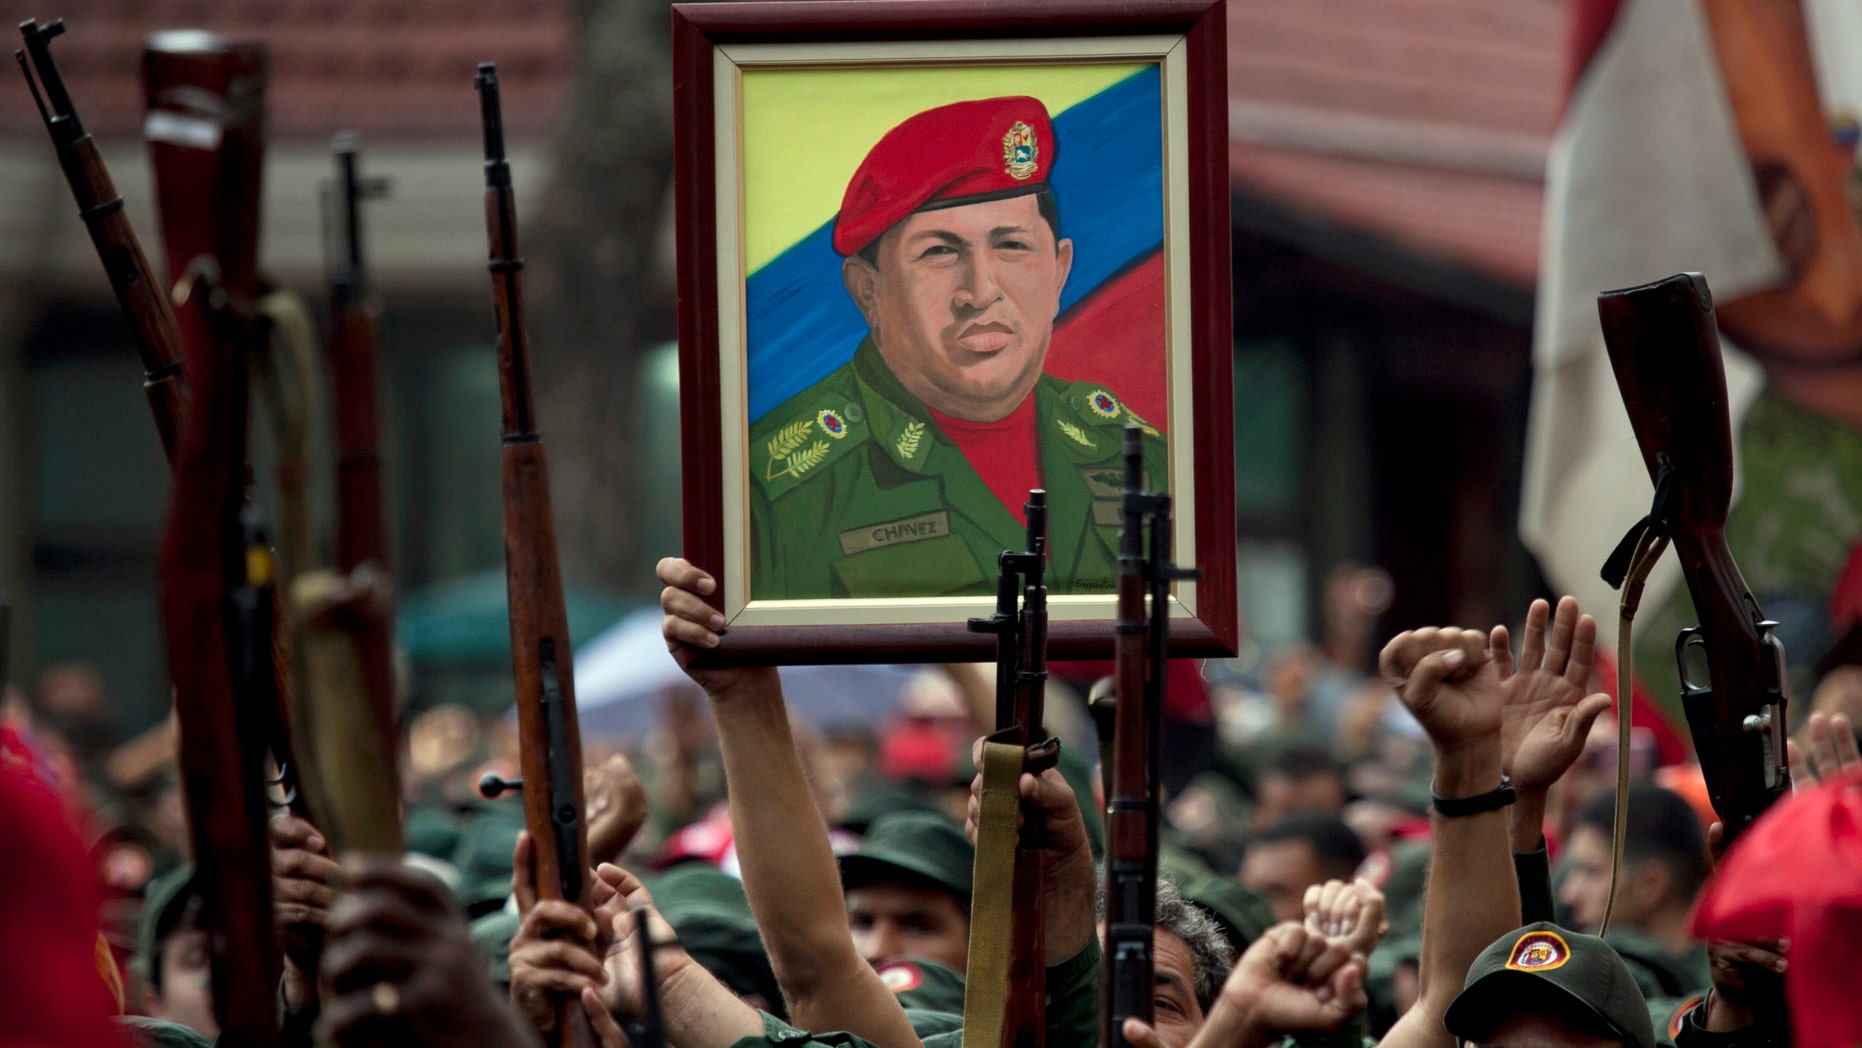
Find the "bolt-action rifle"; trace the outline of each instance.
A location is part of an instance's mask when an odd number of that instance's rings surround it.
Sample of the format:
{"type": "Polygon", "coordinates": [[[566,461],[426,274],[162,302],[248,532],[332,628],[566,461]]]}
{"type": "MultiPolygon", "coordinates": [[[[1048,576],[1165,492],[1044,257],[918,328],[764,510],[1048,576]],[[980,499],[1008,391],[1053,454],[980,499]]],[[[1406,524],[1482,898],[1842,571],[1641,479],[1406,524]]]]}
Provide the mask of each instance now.
{"type": "Polygon", "coordinates": [[[61,167],[140,354],[144,370],[144,388],[166,456],[173,461],[186,405],[179,330],[165,285],[154,276],[95,142],[83,127],[51,53],[51,41],[66,30],[61,19],[41,26],[29,18],[19,26],[26,47],[15,52],[53,143],[61,167]]]}
{"type": "Polygon", "coordinates": [[[264,332],[253,304],[260,290],[256,271],[264,58],[257,45],[227,44],[205,33],[158,35],[145,50],[144,81],[157,204],[175,285],[174,304],[190,381],[190,402],[174,467],[175,489],[160,558],[165,620],[193,849],[205,899],[214,1002],[226,1044],[269,1045],[278,1041],[275,996],[281,965],[271,911],[266,754],[286,776],[287,799],[299,805],[284,704],[276,567],[264,530],[246,497],[251,346],[264,332]]]}
{"type": "MultiPolygon", "coordinates": [[[[1786,748],[1785,651],[1742,577],[1724,536],[1733,487],[1733,452],[1725,376],[1711,292],[1700,273],[1684,273],[1647,285],[1601,294],[1599,309],[1608,350],[1620,390],[1656,491],[1651,514],[1630,531],[1603,574],[1638,600],[1641,580],[1667,543],[1674,545],[1700,625],[1681,631],[1675,648],[1682,682],[1682,704],[1715,810],[1721,816],[1728,844],[1791,787],[1786,748]]],[[[1631,661],[1626,620],[1618,661],[1631,661]]]]}
{"type": "Polygon", "coordinates": [[[1168,670],[1169,597],[1173,582],[1198,578],[1200,571],[1176,567],[1171,558],[1171,496],[1144,491],[1142,430],[1128,425],[1125,434],[1115,658],[1116,704],[1105,877],[1107,916],[1102,1044],[1116,1048],[1127,1046],[1122,1027],[1128,1017],[1153,1022],[1154,931],[1158,865],[1162,701],[1168,670]]]}
{"type": "Polygon", "coordinates": [[[1039,1048],[1045,1037],[1045,970],[1042,898],[1042,833],[1039,818],[1029,817],[1018,835],[1019,783],[1022,773],[1039,774],[1057,764],[1060,744],[1044,727],[1048,614],[1046,582],[1046,494],[1036,488],[1025,505],[1026,547],[1000,553],[996,610],[991,616],[968,620],[969,630],[994,634],[997,640],[996,731],[984,739],[982,767],[983,783],[976,856],[977,891],[972,917],[965,1008],[965,1044],[971,1048],[1039,1048]]]}
{"type": "Polygon", "coordinates": [[[338,177],[326,187],[327,246],[330,298],[330,318],[327,351],[332,381],[336,456],[336,569],[345,576],[365,569],[377,578],[383,591],[357,619],[351,633],[365,693],[381,738],[394,740],[393,608],[387,581],[391,571],[378,416],[377,310],[367,278],[363,240],[362,203],[386,193],[386,180],[361,176],[359,145],[354,135],[343,134],[333,142],[338,177]]]}
{"type": "MultiPolygon", "coordinates": [[[[521,745],[522,786],[539,898],[568,900],[589,908],[586,825],[584,820],[582,756],[573,691],[571,649],[551,507],[545,451],[537,425],[525,328],[514,194],[503,139],[499,86],[494,63],[481,63],[474,83],[480,94],[485,153],[485,202],[502,402],[502,463],[505,547],[515,689],[521,745]]],[[[578,999],[560,999],[555,1044],[591,1048],[598,1042],[578,999]]],[[[480,791],[492,797],[515,784],[487,775],[480,791]]]]}

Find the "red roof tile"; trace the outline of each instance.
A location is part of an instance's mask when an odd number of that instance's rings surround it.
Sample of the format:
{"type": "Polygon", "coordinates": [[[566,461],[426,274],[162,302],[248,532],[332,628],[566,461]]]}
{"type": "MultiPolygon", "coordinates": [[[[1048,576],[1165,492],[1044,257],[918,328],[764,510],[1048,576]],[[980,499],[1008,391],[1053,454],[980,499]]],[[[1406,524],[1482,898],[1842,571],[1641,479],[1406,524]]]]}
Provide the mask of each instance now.
{"type": "MultiPolygon", "coordinates": [[[[568,57],[566,11],[555,0],[86,0],[54,0],[40,18],[64,17],[69,30],[53,49],[86,126],[103,138],[136,134],[143,109],[139,73],[142,42],[150,33],[184,26],[208,29],[229,37],[262,40],[269,48],[268,119],[273,137],[316,141],[342,129],[357,129],[376,137],[449,138],[477,135],[479,110],[470,82],[478,61],[499,62],[508,127],[516,138],[543,133],[561,100],[568,57]]],[[[36,124],[21,87],[16,102],[0,106],[0,132],[20,134],[36,124]]]]}
{"type": "Polygon", "coordinates": [[[1334,221],[1376,233],[1422,253],[1447,259],[1522,286],[1532,286],[1536,274],[1544,155],[1562,106],[1565,0],[1238,0],[1229,4],[1231,132],[1230,170],[1237,186],[1334,221]]]}
{"type": "MultiPolygon", "coordinates": [[[[1230,4],[1231,171],[1237,186],[1527,287],[1535,278],[1542,160],[1560,110],[1565,0],[1238,0],[1230,4]]],[[[137,73],[141,42],[151,31],[194,24],[232,36],[256,36],[271,47],[270,118],[274,137],[312,141],[351,127],[377,138],[465,138],[476,134],[477,109],[468,84],[476,61],[499,61],[509,124],[516,137],[545,132],[564,94],[568,23],[558,0],[64,0],[45,13],[65,16],[71,31],[56,48],[81,113],[100,136],[133,135],[142,110],[137,73]]],[[[23,98],[0,108],[0,134],[37,131],[23,98]]]]}

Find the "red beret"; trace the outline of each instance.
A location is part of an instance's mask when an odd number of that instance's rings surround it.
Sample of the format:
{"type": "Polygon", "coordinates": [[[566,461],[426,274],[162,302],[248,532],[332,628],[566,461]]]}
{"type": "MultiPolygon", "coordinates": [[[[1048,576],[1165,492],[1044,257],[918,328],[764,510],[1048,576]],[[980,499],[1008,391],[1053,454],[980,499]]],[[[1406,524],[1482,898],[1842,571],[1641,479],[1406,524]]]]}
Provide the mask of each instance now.
{"type": "Polygon", "coordinates": [[[915,114],[891,130],[870,150],[848,184],[834,230],[833,247],[842,256],[854,254],[913,212],[931,207],[955,206],[977,197],[1000,198],[1034,191],[1045,185],[1057,151],[1051,121],[1043,103],[1029,96],[1012,96],[954,103],[915,114]]]}

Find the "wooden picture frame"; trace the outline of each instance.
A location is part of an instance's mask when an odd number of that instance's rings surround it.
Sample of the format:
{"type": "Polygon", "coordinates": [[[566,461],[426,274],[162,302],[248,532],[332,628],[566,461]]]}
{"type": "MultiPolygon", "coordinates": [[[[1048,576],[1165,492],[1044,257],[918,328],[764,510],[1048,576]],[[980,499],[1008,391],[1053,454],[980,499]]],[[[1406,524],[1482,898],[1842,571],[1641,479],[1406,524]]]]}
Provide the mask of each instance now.
{"type": "MultiPolygon", "coordinates": [[[[1045,260],[1048,302],[1007,327],[1039,332],[1038,383],[1027,395],[1041,478],[1063,504],[1069,486],[1091,490],[1051,514],[1050,547],[1057,564],[1050,605],[1049,654],[1056,659],[1110,657],[1117,502],[1099,457],[1134,420],[1157,442],[1156,464],[1174,498],[1176,559],[1203,572],[1172,591],[1172,654],[1233,655],[1238,642],[1231,380],[1232,357],[1225,22],[1222,0],[814,0],[673,5],[684,555],[719,580],[710,599],[729,622],[712,664],[983,660],[992,657],[994,638],[967,631],[966,620],[993,610],[995,564],[968,521],[1019,522],[1011,497],[926,508],[890,479],[961,450],[963,427],[914,396],[872,393],[909,387],[882,363],[883,381],[853,383],[866,362],[891,361],[877,333],[887,321],[855,274],[862,259],[834,233],[856,198],[843,191],[857,171],[943,162],[923,127],[976,134],[980,185],[1000,183],[991,151],[999,148],[1007,177],[1045,184],[1059,204],[1029,257],[1045,260]]],[[[907,217],[965,215],[969,202],[1002,199],[1035,211],[1012,189],[921,205],[907,217]]],[[[880,236],[867,263],[900,287],[904,247],[887,255],[880,236]]],[[[994,241],[964,257],[993,258],[994,241]]],[[[979,469],[961,482],[980,493],[979,469]]],[[[989,477],[1020,476],[997,463],[989,477]]]]}

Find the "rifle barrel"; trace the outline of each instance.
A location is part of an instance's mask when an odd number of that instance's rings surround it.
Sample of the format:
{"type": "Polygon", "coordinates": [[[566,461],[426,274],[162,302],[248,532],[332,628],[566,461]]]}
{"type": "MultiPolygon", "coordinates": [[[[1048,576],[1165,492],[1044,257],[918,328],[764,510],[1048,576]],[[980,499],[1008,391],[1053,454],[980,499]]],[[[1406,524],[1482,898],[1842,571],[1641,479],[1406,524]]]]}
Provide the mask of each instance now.
{"type": "MultiPolygon", "coordinates": [[[[516,210],[504,148],[496,66],[481,63],[474,81],[480,95],[484,132],[488,251],[497,326],[497,356],[503,407],[502,463],[505,544],[516,704],[518,713],[527,829],[531,836],[539,897],[565,899],[589,907],[586,826],[583,817],[582,754],[574,699],[570,641],[552,513],[544,446],[535,422],[522,309],[521,259],[517,255],[516,210]]],[[[559,1000],[558,1038],[561,1045],[592,1046],[598,1043],[578,1000],[559,1000]]]]}
{"type": "Polygon", "coordinates": [[[61,19],[41,26],[31,19],[20,24],[25,47],[16,54],[54,146],[61,167],[117,301],[131,329],[144,370],[144,389],[166,456],[173,462],[187,401],[182,374],[182,349],[177,320],[164,285],[153,273],[97,147],[81,123],[52,55],[51,41],[66,30],[61,19]]]}

